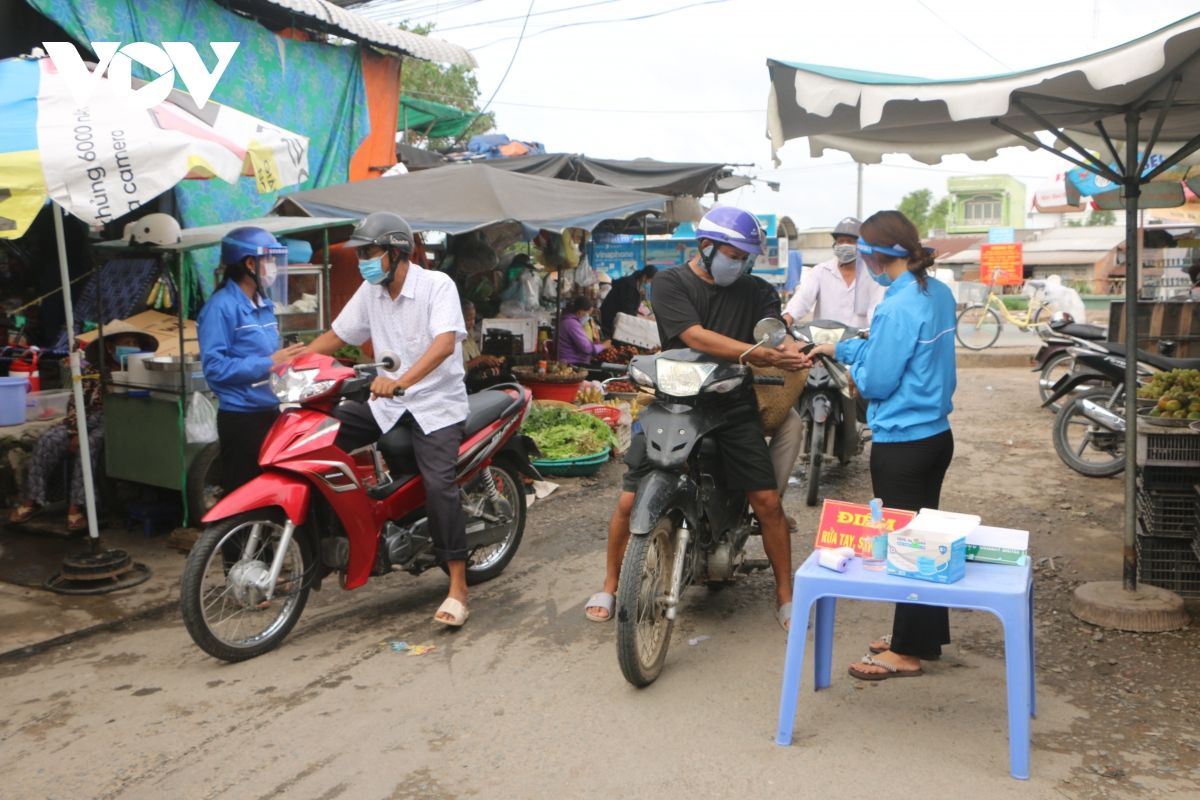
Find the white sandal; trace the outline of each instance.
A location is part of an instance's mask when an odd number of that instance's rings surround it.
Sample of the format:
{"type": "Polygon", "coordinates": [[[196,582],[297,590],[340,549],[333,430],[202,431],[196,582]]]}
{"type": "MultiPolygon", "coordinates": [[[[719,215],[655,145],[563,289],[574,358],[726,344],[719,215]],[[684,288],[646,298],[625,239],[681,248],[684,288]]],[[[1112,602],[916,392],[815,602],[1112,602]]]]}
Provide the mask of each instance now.
{"type": "Polygon", "coordinates": [[[451,627],[460,627],[466,622],[469,615],[469,611],[463,603],[456,599],[448,596],[439,607],[434,616],[433,621],[451,627]],[[441,614],[446,614],[450,616],[450,620],[439,618],[441,614]]]}
{"type": "Polygon", "coordinates": [[[790,625],[793,607],[793,603],[790,601],[780,606],[777,610],[776,617],[779,624],[785,632],[790,632],[790,625]]]}
{"type": "Polygon", "coordinates": [[[599,623],[609,622],[613,619],[615,606],[615,595],[605,592],[599,592],[590,597],[585,606],[585,615],[588,620],[599,623]],[[607,612],[607,617],[599,617],[587,612],[592,608],[603,609],[607,612]]]}

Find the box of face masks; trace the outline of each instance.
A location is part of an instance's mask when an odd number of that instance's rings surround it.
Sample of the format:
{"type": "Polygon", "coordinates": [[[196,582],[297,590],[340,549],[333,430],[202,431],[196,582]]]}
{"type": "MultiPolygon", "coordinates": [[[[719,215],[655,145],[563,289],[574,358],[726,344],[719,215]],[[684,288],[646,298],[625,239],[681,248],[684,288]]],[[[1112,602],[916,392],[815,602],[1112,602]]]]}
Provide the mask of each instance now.
{"type": "Polygon", "coordinates": [[[979,525],[981,519],[976,516],[924,509],[905,527],[888,535],[888,550],[886,566],[888,574],[940,583],[953,583],[965,575],[967,534],[979,525]]]}

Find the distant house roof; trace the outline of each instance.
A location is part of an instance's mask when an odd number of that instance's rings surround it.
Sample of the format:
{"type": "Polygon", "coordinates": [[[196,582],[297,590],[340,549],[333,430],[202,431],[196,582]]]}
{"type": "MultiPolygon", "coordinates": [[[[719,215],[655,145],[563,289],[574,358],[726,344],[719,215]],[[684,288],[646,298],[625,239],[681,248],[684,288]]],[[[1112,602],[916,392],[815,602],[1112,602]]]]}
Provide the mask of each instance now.
{"type": "Polygon", "coordinates": [[[469,51],[460,46],[379,23],[340,6],[348,4],[346,0],[338,4],[324,0],[218,0],[226,7],[277,23],[283,27],[292,26],[334,35],[394,53],[441,64],[475,67],[477,63],[469,51]]]}
{"type": "MultiPolygon", "coordinates": [[[[1039,231],[1028,230],[1018,231],[1018,240],[1023,243],[1023,262],[1028,265],[1071,264],[1095,263],[1122,244],[1124,239],[1124,228],[1120,226],[1083,226],[1047,229],[1039,231]]],[[[980,238],[967,249],[938,258],[938,263],[953,264],[978,264],[980,260],[979,245],[985,241],[980,238]]]]}

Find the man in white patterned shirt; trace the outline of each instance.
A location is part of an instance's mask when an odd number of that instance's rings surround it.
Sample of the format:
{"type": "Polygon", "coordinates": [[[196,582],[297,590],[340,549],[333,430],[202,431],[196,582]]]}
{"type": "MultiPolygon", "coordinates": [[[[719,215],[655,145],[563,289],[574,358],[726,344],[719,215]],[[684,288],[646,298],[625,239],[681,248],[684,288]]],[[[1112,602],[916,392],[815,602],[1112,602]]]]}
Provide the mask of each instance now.
{"type": "Polygon", "coordinates": [[[390,350],[401,358],[396,372],[381,371],[372,384],[370,402],[342,402],[334,412],[341,423],[336,445],[348,452],[374,442],[397,425],[406,425],[411,431],[415,458],[426,490],[428,522],[438,556],[447,566],[451,581],[448,595],[433,619],[449,626],[461,626],[467,619],[466,546],[465,519],[454,474],[468,412],[461,347],[466,334],[457,288],[447,274],[429,271],[409,262],[413,241],[411,229],[400,216],[380,211],[363,219],[346,245],[357,247],[363,282],[332,324],[332,329],[310,343],[308,351],[329,355],[345,345],[361,345],[369,339],[377,353],[390,350]]]}
{"type": "Polygon", "coordinates": [[[857,248],[859,221],[851,216],[840,221],[833,231],[834,245],[834,258],[817,264],[803,273],[798,288],[786,305],[783,316],[790,326],[812,312],[814,319],[832,320],[858,328],[868,328],[876,305],[882,301],[885,289],[865,277],[865,273],[859,269],[857,248]]]}

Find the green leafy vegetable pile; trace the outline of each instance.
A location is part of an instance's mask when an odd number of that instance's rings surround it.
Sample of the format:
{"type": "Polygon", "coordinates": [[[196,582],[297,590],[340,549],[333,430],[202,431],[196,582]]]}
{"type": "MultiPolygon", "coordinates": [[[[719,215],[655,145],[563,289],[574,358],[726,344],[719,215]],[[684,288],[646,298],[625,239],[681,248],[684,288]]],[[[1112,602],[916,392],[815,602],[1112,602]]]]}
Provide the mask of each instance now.
{"type": "Polygon", "coordinates": [[[535,407],[528,413],[521,430],[534,440],[546,459],[558,460],[579,458],[598,454],[616,445],[615,437],[611,429],[605,422],[590,414],[574,411],[561,407],[535,407]]]}

